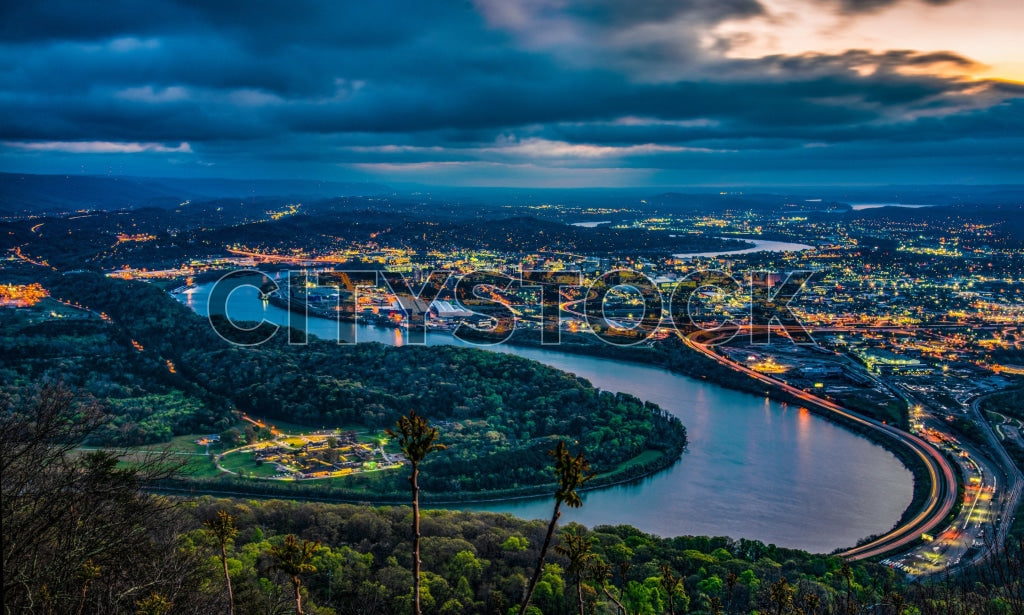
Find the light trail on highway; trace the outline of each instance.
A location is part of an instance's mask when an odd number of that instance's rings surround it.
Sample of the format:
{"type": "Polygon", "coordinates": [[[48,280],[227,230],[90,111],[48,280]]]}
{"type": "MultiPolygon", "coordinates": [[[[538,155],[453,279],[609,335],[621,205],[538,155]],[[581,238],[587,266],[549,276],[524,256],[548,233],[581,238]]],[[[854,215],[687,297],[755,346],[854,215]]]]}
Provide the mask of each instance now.
{"type": "Polygon", "coordinates": [[[913,452],[925,465],[930,483],[929,493],[924,508],[911,519],[881,536],[866,543],[836,554],[848,560],[860,560],[879,556],[907,546],[919,540],[922,534],[933,532],[947,520],[956,503],[957,483],[953,469],[942,453],[917,436],[892,426],[860,415],[830,401],[819,398],[779,380],[752,370],[713,351],[708,345],[697,342],[692,337],[679,334],[687,346],[724,366],[752,377],[770,386],[783,391],[801,400],[884,435],[913,452]]]}

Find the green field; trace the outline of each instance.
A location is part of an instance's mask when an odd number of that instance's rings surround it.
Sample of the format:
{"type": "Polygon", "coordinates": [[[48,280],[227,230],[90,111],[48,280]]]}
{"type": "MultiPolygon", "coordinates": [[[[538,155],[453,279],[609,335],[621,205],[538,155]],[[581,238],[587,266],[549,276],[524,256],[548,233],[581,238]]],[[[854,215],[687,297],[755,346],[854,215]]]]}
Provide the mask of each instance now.
{"type": "Polygon", "coordinates": [[[225,468],[235,472],[242,476],[248,476],[266,478],[273,476],[279,473],[275,464],[269,463],[264,463],[260,465],[256,465],[253,460],[251,452],[241,452],[225,456],[221,461],[221,465],[225,468]]]}
{"type": "MultiPolygon", "coordinates": [[[[155,450],[153,451],[166,450],[178,453],[192,453],[205,454],[207,451],[207,446],[196,444],[196,440],[210,434],[187,434],[174,437],[168,442],[139,447],[140,450],[155,450]]],[[[214,452],[218,450],[217,445],[215,444],[210,446],[210,451],[214,452]]]]}
{"type": "Polygon", "coordinates": [[[654,461],[662,457],[665,453],[655,450],[645,450],[640,455],[621,463],[612,471],[602,474],[602,476],[618,473],[638,465],[654,461]]]}
{"type": "MultiPolygon", "coordinates": [[[[223,452],[226,448],[223,444],[216,443],[209,446],[197,444],[197,440],[211,434],[204,433],[176,435],[168,442],[138,447],[128,450],[161,452],[165,451],[177,456],[189,456],[183,468],[184,474],[195,479],[212,478],[225,475],[216,467],[212,456],[223,452]]],[[[248,452],[228,455],[222,459],[222,465],[240,475],[267,478],[278,473],[275,465],[269,463],[258,466],[253,462],[251,450],[248,452]]],[[[250,417],[272,425],[283,433],[299,435],[311,434],[319,428],[281,421],[268,422],[260,417],[250,417]]],[[[336,428],[342,431],[358,431],[358,441],[368,443],[377,443],[384,435],[382,430],[369,430],[363,425],[349,425],[336,428]]],[[[302,445],[305,441],[298,437],[284,439],[287,444],[298,447],[302,445]]],[[[243,431],[252,424],[247,421],[241,421],[232,427],[243,431]]],[[[392,443],[386,447],[389,452],[397,452],[397,447],[392,443]]],[[[327,480],[334,481],[345,481],[350,477],[336,477],[327,480]]],[[[101,447],[83,447],[82,450],[94,450],[101,447]]]]}
{"type": "Polygon", "coordinates": [[[192,478],[200,479],[205,478],[214,478],[223,475],[216,467],[210,457],[192,457],[187,463],[183,469],[183,473],[192,478]]]}

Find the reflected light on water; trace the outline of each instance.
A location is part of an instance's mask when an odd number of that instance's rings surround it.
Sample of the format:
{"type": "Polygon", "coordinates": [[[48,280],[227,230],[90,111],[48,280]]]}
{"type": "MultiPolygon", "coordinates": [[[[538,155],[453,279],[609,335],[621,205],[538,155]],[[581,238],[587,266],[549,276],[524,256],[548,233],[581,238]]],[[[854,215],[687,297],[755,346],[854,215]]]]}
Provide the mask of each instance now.
{"type": "MultiPolygon", "coordinates": [[[[876,445],[802,409],[723,388],[646,365],[562,353],[552,349],[499,345],[487,349],[537,360],[587,379],[602,390],[626,392],[653,402],[682,419],[689,433],[689,446],[680,463],[641,481],[586,493],[584,508],[564,511],[563,520],[591,525],[627,523],[656,535],[732,535],[823,553],[853,544],[860,538],[890,529],[912,497],[912,478],[895,457],[876,445]]],[[[238,292],[249,299],[230,303],[233,317],[287,324],[290,312],[260,302],[254,288],[238,292]]],[[[550,500],[544,498],[458,506],[465,509],[507,512],[528,519],[550,518],[550,500]]],[[[343,323],[343,338],[397,345],[409,344],[403,330],[343,323]]],[[[338,323],[316,317],[296,324],[325,340],[338,334],[338,323]]],[[[204,314],[209,285],[202,285],[195,296],[179,299],[204,314]]],[[[428,332],[426,343],[466,345],[450,335],[428,332]]]]}

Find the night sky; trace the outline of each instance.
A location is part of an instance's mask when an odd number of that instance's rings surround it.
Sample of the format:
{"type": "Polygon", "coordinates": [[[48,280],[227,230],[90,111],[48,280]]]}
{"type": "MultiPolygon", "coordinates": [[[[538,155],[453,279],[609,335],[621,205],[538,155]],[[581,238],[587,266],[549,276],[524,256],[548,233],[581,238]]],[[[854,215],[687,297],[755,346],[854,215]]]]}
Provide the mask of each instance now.
{"type": "Polygon", "coordinates": [[[405,184],[505,186],[641,186],[835,184],[1024,183],[1024,3],[1020,0],[507,0],[389,2],[321,1],[11,1],[0,5],[0,171],[72,174],[255,178],[301,178],[405,184]]]}

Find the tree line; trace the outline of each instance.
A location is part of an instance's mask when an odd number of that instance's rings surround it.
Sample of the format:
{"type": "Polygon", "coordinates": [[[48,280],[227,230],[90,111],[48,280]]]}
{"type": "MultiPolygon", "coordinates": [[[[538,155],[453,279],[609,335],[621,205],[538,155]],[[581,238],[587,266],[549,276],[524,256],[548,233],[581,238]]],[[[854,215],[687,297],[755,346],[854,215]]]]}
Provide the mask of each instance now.
{"type": "MultiPolygon", "coordinates": [[[[16,390],[44,380],[62,382],[93,395],[111,418],[92,434],[95,444],[133,445],[166,442],[171,436],[189,433],[229,433],[240,412],[319,428],[361,426],[378,430],[390,425],[410,407],[444,425],[445,451],[427,460],[424,487],[437,493],[464,494],[499,487],[525,491],[545,484],[546,452],[558,438],[578,443],[604,481],[620,480],[650,473],[676,462],[686,445],[686,429],[678,419],[630,395],[599,390],[585,380],[524,358],[469,348],[444,346],[395,348],[373,343],[342,346],[313,339],[306,345],[289,345],[285,334],[253,348],[231,345],[216,335],[207,321],[151,285],[110,279],[98,274],[80,272],[55,276],[46,283],[53,296],[106,316],[108,320],[31,318],[13,313],[0,313],[0,373],[7,389],[16,390]],[[640,466],[626,464],[647,450],[660,455],[640,466]]],[[[394,495],[402,491],[401,480],[388,472],[369,481],[354,476],[351,488],[394,495]]]]}
{"type": "Polygon", "coordinates": [[[438,454],[439,430],[418,414],[406,414],[392,428],[411,462],[406,474],[412,508],[198,498],[169,498],[147,494],[144,486],[177,469],[170,458],[75,452],[76,448],[103,417],[93,403],[64,387],[44,387],[31,396],[0,399],[4,609],[9,613],[419,614],[575,614],[748,613],[809,614],[898,613],[902,615],[1020,613],[1024,605],[1021,545],[1003,550],[983,565],[950,578],[908,585],[889,568],[726,537],[654,537],[627,526],[557,526],[561,507],[582,505],[577,490],[592,475],[585,456],[564,443],[553,448],[545,471],[556,477],[551,520],[526,522],[507,515],[418,509],[417,475],[423,460],[438,454]]]}

